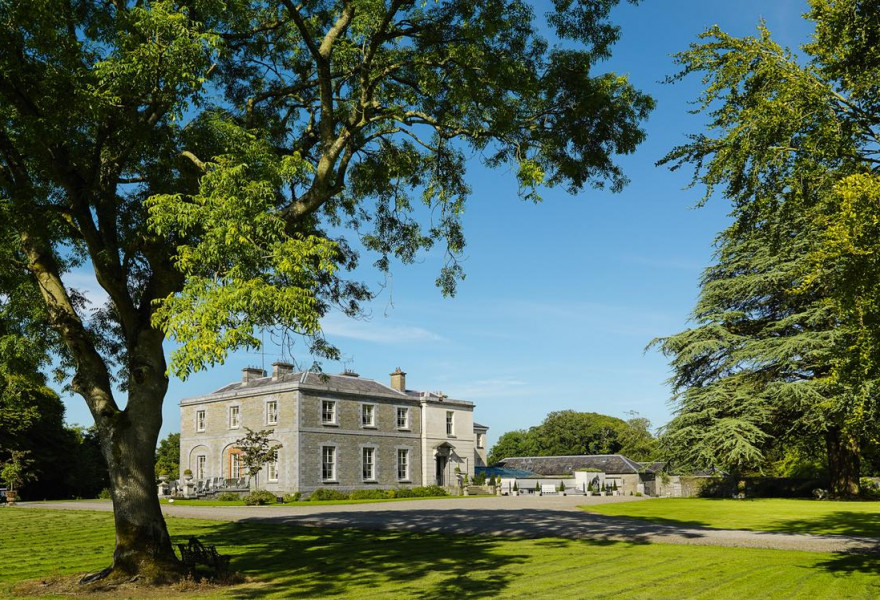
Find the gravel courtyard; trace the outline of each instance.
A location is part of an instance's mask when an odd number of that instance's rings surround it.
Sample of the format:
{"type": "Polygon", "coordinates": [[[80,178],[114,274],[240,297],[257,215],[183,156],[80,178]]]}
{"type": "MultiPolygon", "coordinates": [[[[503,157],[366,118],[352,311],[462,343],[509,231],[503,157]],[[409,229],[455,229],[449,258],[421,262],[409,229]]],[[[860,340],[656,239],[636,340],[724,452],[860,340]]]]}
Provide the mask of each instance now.
{"type": "MultiPolygon", "coordinates": [[[[871,538],[681,527],[593,514],[580,510],[577,506],[613,502],[652,501],[648,499],[625,497],[520,496],[516,497],[490,497],[456,498],[342,505],[310,505],[306,502],[296,504],[256,507],[234,506],[201,506],[163,505],[163,511],[169,516],[227,521],[252,521],[323,527],[421,531],[457,534],[537,538],[554,537],[577,539],[596,539],[637,543],[666,543],[778,549],[817,552],[880,553],[880,540],[871,538]]],[[[24,507],[66,510],[112,510],[110,501],[43,502],[20,503],[24,507]]]]}

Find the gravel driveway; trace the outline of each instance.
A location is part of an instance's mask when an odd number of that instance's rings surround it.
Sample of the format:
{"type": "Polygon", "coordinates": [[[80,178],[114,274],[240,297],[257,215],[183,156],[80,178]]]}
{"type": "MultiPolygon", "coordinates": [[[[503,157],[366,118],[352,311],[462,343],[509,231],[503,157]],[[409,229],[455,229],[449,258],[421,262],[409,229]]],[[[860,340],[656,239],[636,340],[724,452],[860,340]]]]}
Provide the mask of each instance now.
{"type": "MultiPolygon", "coordinates": [[[[281,523],[305,526],[422,531],[456,534],[537,538],[548,537],[618,541],[633,543],[663,543],[782,549],[816,552],[880,553],[880,540],[871,538],[750,531],[708,529],[676,526],[594,514],[578,509],[578,505],[651,500],[628,497],[522,497],[485,497],[403,501],[384,503],[312,506],[307,503],[292,505],[256,507],[232,506],[228,507],[163,505],[163,511],[169,516],[229,521],[281,523]]],[[[110,501],[81,501],[56,503],[21,503],[21,507],[110,511],[110,501]]]]}

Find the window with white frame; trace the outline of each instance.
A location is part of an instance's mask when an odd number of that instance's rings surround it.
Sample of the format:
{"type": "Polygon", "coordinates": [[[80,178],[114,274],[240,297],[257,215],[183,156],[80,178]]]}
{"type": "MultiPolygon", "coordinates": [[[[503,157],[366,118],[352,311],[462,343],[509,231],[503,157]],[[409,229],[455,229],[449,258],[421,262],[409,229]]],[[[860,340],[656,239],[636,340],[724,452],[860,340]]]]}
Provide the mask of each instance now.
{"type": "Polygon", "coordinates": [[[196,413],[196,429],[198,432],[202,432],[206,431],[206,410],[197,410],[196,413]]]}
{"type": "Polygon", "coordinates": [[[361,404],[361,422],[362,426],[367,427],[374,427],[376,424],[376,406],[372,404],[361,404]]]}
{"type": "Polygon", "coordinates": [[[266,423],[269,425],[273,425],[277,424],[278,420],[278,412],[277,401],[267,401],[266,406],[266,423]]]}
{"type": "Polygon", "coordinates": [[[410,467],[409,453],[409,449],[397,449],[397,476],[399,481],[409,481],[410,479],[409,471],[410,467]]]}
{"type": "Polygon", "coordinates": [[[332,446],[322,446],[322,481],[336,481],[336,447],[332,446]]]}
{"type": "Polygon", "coordinates": [[[196,480],[202,480],[206,478],[206,462],[207,458],[206,455],[198,455],[196,458],[196,480]]]}
{"type": "Polygon", "coordinates": [[[269,481],[278,481],[279,477],[278,476],[279,454],[278,450],[275,450],[272,457],[272,460],[267,463],[267,477],[269,481]]]}
{"type": "Polygon", "coordinates": [[[454,435],[454,411],[446,411],[446,432],[448,436],[454,435]]]}
{"type": "Polygon", "coordinates": [[[397,407],[396,411],[397,425],[397,429],[409,429],[409,407],[397,407]]]}
{"type": "Polygon", "coordinates": [[[236,452],[230,454],[230,478],[239,478],[242,476],[241,461],[241,455],[236,452]]]}
{"type": "Polygon", "coordinates": [[[336,401],[328,400],[322,400],[322,412],[321,414],[322,424],[337,424],[336,401]]]}
{"type": "Polygon", "coordinates": [[[479,432],[476,436],[476,444],[477,448],[482,449],[484,446],[484,434],[479,434],[479,432]]]}
{"type": "Polygon", "coordinates": [[[364,447],[362,450],[362,472],[364,481],[373,481],[376,479],[375,474],[375,448],[371,447],[364,447]]]}
{"type": "Polygon", "coordinates": [[[241,423],[240,414],[240,406],[231,406],[229,409],[229,428],[234,429],[240,428],[241,423]]]}

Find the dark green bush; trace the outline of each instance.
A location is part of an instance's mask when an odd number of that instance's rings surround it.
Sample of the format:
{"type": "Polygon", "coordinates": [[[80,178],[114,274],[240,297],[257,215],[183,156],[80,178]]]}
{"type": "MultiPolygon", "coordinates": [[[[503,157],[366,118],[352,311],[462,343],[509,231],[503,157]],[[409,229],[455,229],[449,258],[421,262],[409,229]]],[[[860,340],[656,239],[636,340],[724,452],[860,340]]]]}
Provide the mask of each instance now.
{"type": "Polygon", "coordinates": [[[276,501],[276,496],[271,492],[264,490],[258,490],[252,492],[243,498],[246,505],[261,505],[274,504],[276,501]]]}
{"type": "Polygon", "coordinates": [[[217,496],[217,501],[236,501],[241,499],[241,497],[238,493],[232,492],[223,492],[217,496]]]}
{"type": "Polygon", "coordinates": [[[110,488],[104,488],[99,492],[98,497],[100,499],[111,499],[111,493],[109,489],[110,488]]]}
{"type": "Polygon", "coordinates": [[[377,489],[364,489],[352,491],[349,495],[349,499],[354,500],[385,499],[388,498],[386,491],[377,489]]]}
{"type": "Polygon", "coordinates": [[[283,498],[284,503],[289,503],[296,502],[300,500],[302,495],[298,490],[297,492],[291,494],[289,493],[284,495],[283,498]]]}
{"type": "Polygon", "coordinates": [[[313,492],[309,498],[310,501],[348,500],[349,494],[330,488],[319,488],[313,492]]]}

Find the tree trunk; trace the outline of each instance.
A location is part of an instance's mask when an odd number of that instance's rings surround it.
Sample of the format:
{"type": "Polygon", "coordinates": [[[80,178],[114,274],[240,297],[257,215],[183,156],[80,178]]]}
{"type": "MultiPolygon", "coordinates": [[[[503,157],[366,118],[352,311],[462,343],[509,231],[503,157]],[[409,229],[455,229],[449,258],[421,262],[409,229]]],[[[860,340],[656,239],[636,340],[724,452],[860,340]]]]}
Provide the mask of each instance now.
{"type": "Polygon", "coordinates": [[[837,498],[851,498],[859,495],[860,452],[857,440],[839,428],[831,428],[826,433],[826,443],[828,458],[831,496],[837,498]]]}
{"type": "Polygon", "coordinates": [[[162,583],[179,579],[184,571],[173,550],[156,491],[155,452],[162,423],[162,405],[168,384],[160,335],[155,330],[147,330],[132,351],[126,409],[96,418],[102,451],[108,466],[116,532],[116,543],[112,565],[103,571],[87,578],[83,582],[102,578],[127,579],[136,576],[148,583],[162,583]]]}
{"type": "Polygon", "coordinates": [[[115,579],[129,579],[136,576],[149,583],[161,583],[178,579],[182,573],[182,568],[174,552],[156,492],[154,455],[161,419],[154,423],[130,418],[128,411],[123,411],[113,423],[99,427],[103,453],[108,466],[116,534],[116,541],[112,566],[84,579],[85,583],[108,577],[115,579]]]}

